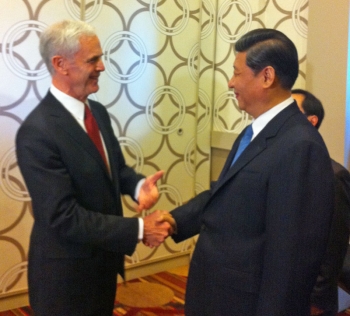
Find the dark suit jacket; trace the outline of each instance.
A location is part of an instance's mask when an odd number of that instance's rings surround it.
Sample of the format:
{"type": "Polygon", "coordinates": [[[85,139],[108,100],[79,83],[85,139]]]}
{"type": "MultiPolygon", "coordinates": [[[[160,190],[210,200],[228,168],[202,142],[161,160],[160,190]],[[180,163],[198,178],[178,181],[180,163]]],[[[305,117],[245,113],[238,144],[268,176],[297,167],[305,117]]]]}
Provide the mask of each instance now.
{"type": "Polygon", "coordinates": [[[330,316],[337,315],[338,305],[338,280],[347,250],[349,242],[349,229],[350,207],[350,174],[348,170],[332,159],[332,166],[335,177],[335,210],[333,216],[330,236],[325,257],[321,266],[321,269],[319,274],[311,296],[311,304],[324,311],[324,315],[330,316]]]}
{"type": "Polygon", "coordinates": [[[126,165],[118,141],[114,135],[108,113],[102,105],[90,100],[90,105],[104,139],[110,162],[110,176],[98,151],[88,136],[68,111],[49,92],[23,123],[18,132],[16,140],[18,163],[32,199],[34,222],[30,240],[29,257],[29,285],[30,303],[38,315],[85,315],[84,310],[92,311],[110,302],[115,293],[115,282],[117,273],[123,274],[123,258],[125,254],[131,255],[134,251],[138,240],[138,218],[123,218],[120,194],[128,194],[133,196],[136,185],[143,176],[137,174],[126,165]]]}
{"type": "Polygon", "coordinates": [[[301,316],[309,315],[310,307],[309,298],[318,273],[326,245],[334,203],[334,183],[330,160],[325,144],[317,131],[300,111],[295,102],[275,116],[248,146],[230,170],[229,167],[238,146],[241,136],[235,142],[219,179],[211,189],[203,192],[186,204],[174,210],[172,214],[177,223],[177,234],[172,237],[178,242],[200,233],[191,262],[186,295],[185,315],[276,316],[286,315],[301,316]]]}

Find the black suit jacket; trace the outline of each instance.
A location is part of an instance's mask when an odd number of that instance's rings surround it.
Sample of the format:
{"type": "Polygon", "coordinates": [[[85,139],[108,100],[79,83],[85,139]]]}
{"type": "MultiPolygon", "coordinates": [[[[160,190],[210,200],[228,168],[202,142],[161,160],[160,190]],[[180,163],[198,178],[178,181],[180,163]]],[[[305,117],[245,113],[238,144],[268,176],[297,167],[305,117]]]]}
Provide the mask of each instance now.
{"type": "Polygon", "coordinates": [[[323,310],[325,315],[330,316],[337,315],[338,307],[338,280],[348,247],[349,241],[349,229],[350,207],[350,174],[348,170],[332,159],[332,166],[335,178],[335,209],[333,215],[330,236],[325,257],[321,266],[321,269],[319,274],[311,296],[311,304],[323,310]]]}
{"type": "Polygon", "coordinates": [[[106,303],[102,296],[108,296],[109,302],[116,291],[110,292],[114,285],[117,273],[123,274],[123,258],[125,254],[131,255],[134,251],[138,240],[138,218],[123,218],[120,194],[128,194],[133,196],[136,185],[142,176],[126,165],[118,142],[113,131],[108,113],[102,105],[90,100],[91,110],[97,121],[107,149],[110,165],[110,175],[98,151],[86,133],[67,110],[49,93],[25,120],[18,131],[16,142],[18,163],[32,199],[34,222],[30,240],[29,257],[29,293],[32,306],[38,315],[48,313],[52,315],[67,313],[71,315],[81,315],[85,308],[92,311],[97,307],[106,303]],[[110,288],[107,295],[105,288],[110,288]]]}
{"type": "Polygon", "coordinates": [[[295,102],[274,117],[249,145],[233,166],[229,169],[233,157],[237,149],[241,136],[236,140],[218,181],[210,190],[203,192],[186,204],[174,210],[172,214],[177,223],[177,234],[172,237],[178,242],[200,233],[191,262],[186,295],[186,315],[276,316],[287,315],[309,316],[310,306],[309,300],[326,246],[334,202],[334,182],[330,160],[325,144],[317,131],[300,111],[295,102]]]}

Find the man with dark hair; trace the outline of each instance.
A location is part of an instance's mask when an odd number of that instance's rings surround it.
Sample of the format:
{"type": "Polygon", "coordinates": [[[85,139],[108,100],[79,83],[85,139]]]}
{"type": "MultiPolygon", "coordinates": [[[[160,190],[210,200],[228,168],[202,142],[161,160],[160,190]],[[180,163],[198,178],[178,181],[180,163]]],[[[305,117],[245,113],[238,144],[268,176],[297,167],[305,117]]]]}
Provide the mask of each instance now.
{"type": "MultiPolygon", "coordinates": [[[[347,169],[332,159],[332,166],[335,177],[335,188],[336,190],[335,207],[333,215],[331,229],[326,254],[323,260],[319,274],[311,295],[311,315],[329,316],[333,316],[337,315],[338,307],[338,281],[348,246],[349,240],[350,195],[350,174],[347,169]]],[[[302,89],[292,89],[292,96],[296,101],[300,109],[306,116],[314,127],[319,128],[324,117],[324,109],[322,103],[311,93],[302,89]]]]}
{"type": "Polygon", "coordinates": [[[319,129],[324,118],[324,109],[321,101],[317,98],[311,93],[305,90],[301,89],[292,89],[292,96],[296,101],[301,111],[306,115],[308,119],[312,124],[314,126],[319,129]]]}
{"type": "Polygon", "coordinates": [[[291,89],[298,75],[298,52],[291,40],[282,33],[273,29],[258,29],[249,32],[239,39],[235,46],[234,74],[228,85],[235,93],[240,109],[245,111],[253,117],[253,123],[243,130],[234,143],[219,179],[210,189],[201,193],[184,205],[177,208],[171,212],[177,224],[177,234],[171,236],[177,243],[199,233],[198,240],[192,257],[187,285],[185,309],[186,316],[208,315],[223,316],[309,316],[310,308],[309,298],[316,279],[327,243],[334,198],[334,181],[329,155],[322,138],[300,111],[291,96],[291,89]]]}

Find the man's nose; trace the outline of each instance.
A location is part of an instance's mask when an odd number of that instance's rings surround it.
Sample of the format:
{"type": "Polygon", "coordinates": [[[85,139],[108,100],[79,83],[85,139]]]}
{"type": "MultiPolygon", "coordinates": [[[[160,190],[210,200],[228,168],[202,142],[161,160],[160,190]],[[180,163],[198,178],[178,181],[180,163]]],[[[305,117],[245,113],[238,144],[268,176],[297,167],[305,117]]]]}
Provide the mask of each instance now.
{"type": "Polygon", "coordinates": [[[103,62],[102,59],[100,59],[97,65],[97,70],[102,72],[103,71],[105,70],[105,67],[103,62]]]}
{"type": "Polygon", "coordinates": [[[233,87],[234,89],[234,77],[232,76],[230,80],[228,82],[228,87],[232,89],[233,87]]]}

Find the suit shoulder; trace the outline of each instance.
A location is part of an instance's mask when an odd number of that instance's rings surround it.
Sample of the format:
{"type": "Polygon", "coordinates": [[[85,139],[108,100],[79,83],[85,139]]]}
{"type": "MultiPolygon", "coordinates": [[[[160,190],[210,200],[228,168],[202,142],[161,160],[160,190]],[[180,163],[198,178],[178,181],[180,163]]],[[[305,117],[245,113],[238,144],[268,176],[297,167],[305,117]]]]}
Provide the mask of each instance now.
{"type": "Polygon", "coordinates": [[[49,105],[55,102],[59,102],[48,92],[46,96],[42,99],[39,102],[36,106],[32,109],[24,120],[23,123],[34,119],[38,116],[44,114],[47,109],[48,109],[48,105],[49,105]]]}
{"type": "Polygon", "coordinates": [[[336,161],[332,159],[331,160],[332,166],[334,173],[337,178],[344,178],[348,181],[350,181],[350,172],[342,165],[336,161]]]}
{"type": "Polygon", "coordinates": [[[348,172],[348,170],[341,164],[333,159],[331,159],[332,167],[335,173],[338,172],[343,171],[348,172]]]}

